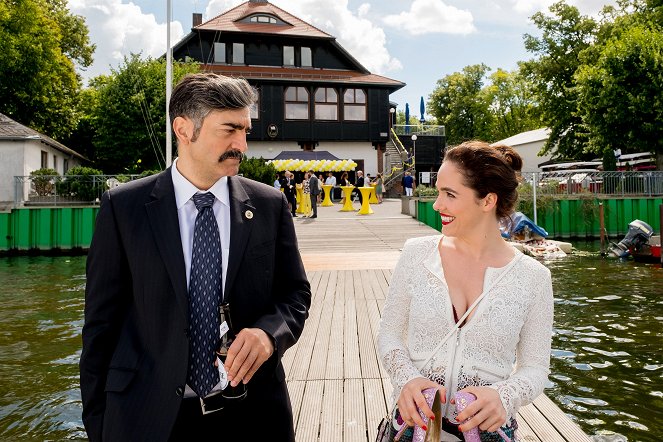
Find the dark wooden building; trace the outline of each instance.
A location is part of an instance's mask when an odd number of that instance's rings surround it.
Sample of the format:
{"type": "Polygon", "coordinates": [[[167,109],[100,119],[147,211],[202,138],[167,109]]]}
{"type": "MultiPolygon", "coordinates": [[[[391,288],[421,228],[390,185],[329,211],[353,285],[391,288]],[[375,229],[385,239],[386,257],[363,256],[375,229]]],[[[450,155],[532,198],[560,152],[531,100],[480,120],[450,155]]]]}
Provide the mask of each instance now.
{"type": "Polygon", "coordinates": [[[330,35],[266,1],[250,0],[203,23],[201,14],[193,14],[193,29],[173,49],[174,60],[194,60],[200,62],[204,70],[247,79],[259,91],[259,101],[252,113],[253,130],[249,137],[249,156],[271,159],[283,151],[311,150],[328,151],[339,158],[351,159],[373,176],[383,168],[383,155],[389,136],[390,120],[390,94],[404,86],[403,82],[370,73],[330,35]]]}

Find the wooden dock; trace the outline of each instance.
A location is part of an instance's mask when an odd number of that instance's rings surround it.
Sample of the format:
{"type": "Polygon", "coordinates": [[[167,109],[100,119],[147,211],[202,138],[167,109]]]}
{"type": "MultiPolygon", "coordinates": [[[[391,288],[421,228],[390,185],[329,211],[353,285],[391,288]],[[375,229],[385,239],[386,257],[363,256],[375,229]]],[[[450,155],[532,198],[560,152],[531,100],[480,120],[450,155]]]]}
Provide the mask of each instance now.
{"type": "MultiPolygon", "coordinates": [[[[314,220],[297,218],[295,222],[300,248],[312,287],[313,299],[309,318],[299,341],[283,358],[292,402],[297,442],[325,441],[375,442],[377,425],[386,413],[392,391],[391,384],[379,361],[376,346],[376,336],[390,279],[406,238],[436,234],[435,230],[407,216],[400,215],[400,200],[386,200],[382,205],[373,206],[374,215],[360,216],[353,213],[338,212],[339,206],[318,208],[318,218],[314,220]]],[[[541,395],[534,403],[522,408],[518,416],[519,440],[531,442],[592,441],[547,396],[541,395]]]]}

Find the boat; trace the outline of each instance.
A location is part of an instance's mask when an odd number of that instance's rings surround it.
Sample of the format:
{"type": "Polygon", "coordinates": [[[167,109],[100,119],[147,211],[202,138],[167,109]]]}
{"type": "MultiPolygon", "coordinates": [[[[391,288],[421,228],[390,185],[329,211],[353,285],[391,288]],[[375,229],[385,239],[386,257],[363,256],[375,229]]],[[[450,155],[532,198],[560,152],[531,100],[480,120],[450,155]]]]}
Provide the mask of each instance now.
{"type": "Polygon", "coordinates": [[[625,237],[617,244],[612,243],[608,253],[613,256],[624,259],[631,257],[637,262],[661,263],[661,243],[660,236],[654,236],[653,228],[647,223],[637,219],[629,223],[629,228],[625,237]]]}

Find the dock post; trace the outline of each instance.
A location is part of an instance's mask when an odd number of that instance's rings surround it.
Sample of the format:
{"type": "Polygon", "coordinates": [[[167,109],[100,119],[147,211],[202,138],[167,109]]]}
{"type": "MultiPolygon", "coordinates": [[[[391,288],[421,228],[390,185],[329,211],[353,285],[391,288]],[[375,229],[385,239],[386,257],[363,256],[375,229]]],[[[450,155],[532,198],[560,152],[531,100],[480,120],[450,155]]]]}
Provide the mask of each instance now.
{"type": "Polygon", "coordinates": [[[600,235],[601,251],[601,255],[604,256],[606,255],[605,246],[605,226],[604,209],[603,202],[599,202],[599,207],[600,229],[600,235]]]}

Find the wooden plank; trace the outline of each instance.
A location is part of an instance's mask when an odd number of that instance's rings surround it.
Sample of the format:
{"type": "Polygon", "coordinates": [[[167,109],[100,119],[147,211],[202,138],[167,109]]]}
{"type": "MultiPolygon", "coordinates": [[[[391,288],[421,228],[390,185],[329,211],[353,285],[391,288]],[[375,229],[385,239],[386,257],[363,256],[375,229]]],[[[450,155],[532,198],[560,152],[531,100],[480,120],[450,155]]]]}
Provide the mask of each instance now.
{"type": "Polygon", "coordinates": [[[361,375],[363,379],[371,378],[375,379],[380,377],[380,372],[378,366],[377,356],[375,350],[375,341],[372,333],[366,303],[371,301],[367,300],[361,299],[356,301],[358,338],[359,342],[359,352],[361,367],[361,375]]]}
{"type": "Polygon", "coordinates": [[[346,301],[349,299],[355,299],[354,290],[354,286],[353,282],[352,271],[344,271],[344,297],[346,301]]]}
{"type": "MultiPolygon", "coordinates": [[[[332,323],[333,300],[330,302],[326,301],[322,303],[322,309],[318,326],[316,337],[313,348],[310,367],[307,376],[307,380],[317,379],[321,380],[325,378],[325,372],[327,364],[327,358],[329,354],[328,347],[330,340],[330,331],[332,323]]],[[[327,274],[327,279],[330,277],[327,274]]]]}
{"type": "Polygon", "coordinates": [[[516,436],[520,442],[543,442],[536,435],[533,430],[532,430],[524,419],[520,415],[519,414],[517,418],[518,428],[516,431],[516,436]]]}
{"type": "Polygon", "coordinates": [[[343,424],[343,405],[344,401],[343,394],[343,380],[324,380],[324,394],[322,398],[322,412],[320,430],[320,442],[336,442],[342,439],[344,425],[343,424]]]}
{"type": "Polygon", "coordinates": [[[380,422],[385,415],[386,404],[385,403],[381,379],[364,379],[364,392],[366,412],[366,423],[369,441],[375,441],[377,434],[377,428],[380,422]]]}
{"type": "Polygon", "coordinates": [[[382,378],[382,383],[383,391],[385,402],[387,408],[384,410],[384,414],[392,408],[394,404],[392,396],[393,390],[393,386],[389,378],[382,378]]]}
{"type": "Polygon", "coordinates": [[[571,442],[591,442],[591,438],[582,431],[578,425],[574,422],[549,398],[545,395],[541,394],[534,400],[533,404],[551,423],[564,438],[571,442]]]}
{"type": "Polygon", "coordinates": [[[344,351],[343,355],[344,363],[344,379],[351,379],[361,378],[361,374],[358,337],[357,328],[356,307],[354,299],[348,299],[345,303],[344,328],[344,334],[343,338],[344,344],[344,351]]]}
{"type": "Polygon", "coordinates": [[[357,299],[363,299],[365,298],[364,289],[363,285],[359,282],[361,282],[361,275],[360,271],[356,270],[352,270],[352,278],[354,290],[354,298],[357,299]]]}
{"type": "Polygon", "coordinates": [[[328,348],[327,362],[325,372],[325,379],[343,379],[344,371],[344,326],[345,302],[342,297],[335,299],[334,307],[331,316],[332,316],[328,348]]]}
{"type": "Polygon", "coordinates": [[[366,430],[366,423],[365,402],[362,381],[361,379],[345,379],[344,384],[344,429],[343,440],[346,442],[362,442],[367,441],[366,430]]]}
{"type": "Polygon", "coordinates": [[[306,381],[305,389],[296,429],[296,442],[309,442],[318,440],[320,425],[320,421],[322,405],[322,397],[324,389],[324,381],[306,381]]]}
{"type": "Polygon", "coordinates": [[[520,408],[519,414],[528,425],[538,438],[546,442],[566,442],[565,440],[550,423],[534,406],[532,403],[520,408]]]}
{"type": "Polygon", "coordinates": [[[287,381],[287,386],[291,402],[293,414],[293,419],[294,427],[297,428],[298,419],[301,408],[302,402],[305,386],[305,381],[287,381]]]}
{"type": "Polygon", "coordinates": [[[387,373],[384,369],[382,365],[382,360],[378,350],[377,341],[377,335],[379,330],[380,320],[380,312],[378,308],[378,303],[382,301],[379,300],[372,300],[367,303],[368,318],[371,329],[371,333],[373,337],[373,340],[375,356],[378,362],[379,373],[380,377],[388,377],[387,373]]]}

